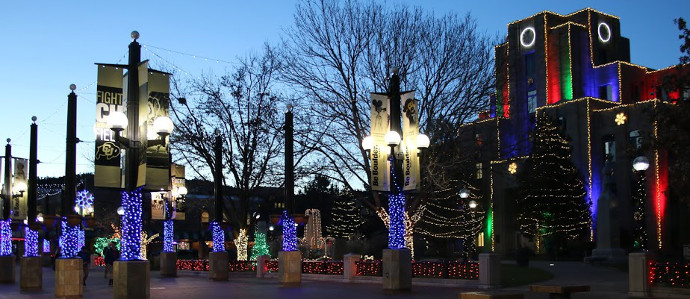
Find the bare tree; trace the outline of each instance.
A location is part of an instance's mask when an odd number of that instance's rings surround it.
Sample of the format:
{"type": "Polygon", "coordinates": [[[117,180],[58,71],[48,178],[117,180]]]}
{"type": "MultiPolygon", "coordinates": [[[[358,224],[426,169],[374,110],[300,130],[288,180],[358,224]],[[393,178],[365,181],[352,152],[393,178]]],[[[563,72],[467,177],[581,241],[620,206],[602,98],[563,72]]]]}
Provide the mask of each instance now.
{"type": "Polygon", "coordinates": [[[281,64],[273,49],[266,45],[261,55],[251,55],[239,61],[239,65],[234,72],[220,77],[205,76],[184,86],[177,82],[173,82],[174,96],[181,100],[171,106],[171,110],[178,126],[172,137],[171,145],[176,149],[184,163],[189,166],[194,174],[200,178],[207,179],[214,170],[213,140],[217,134],[223,135],[223,185],[233,186],[237,189],[239,201],[226,200],[228,217],[232,224],[234,232],[238,246],[238,257],[246,257],[247,228],[249,224],[249,199],[258,187],[269,186],[278,186],[282,184],[282,153],[284,146],[282,129],[283,115],[279,110],[285,106],[276,90],[275,77],[281,68],[281,64]]]}
{"type": "MultiPolygon", "coordinates": [[[[389,69],[399,67],[403,89],[414,89],[420,102],[420,127],[431,137],[433,150],[435,137],[444,138],[447,132],[468,121],[488,106],[488,98],[494,87],[492,51],[495,39],[487,36],[477,30],[475,21],[468,15],[460,17],[452,13],[439,18],[420,9],[404,7],[387,8],[375,3],[364,3],[354,0],[341,2],[332,0],[304,0],[297,5],[293,27],[288,30],[284,42],[286,64],[281,78],[288,84],[296,88],[296,92],[313,106],[313,116],[320,125],[313,128],[321,133],[314,142],[322,145],[316,149],[317,160],[328,162],[324,169],[327,175],[351,190],[363,186],[369,190],[369,158],[361,146],[361,140],[369,133],[369,110],[370,92],[387,90],[389,69]]],[[[386,216],[376,193],[372,193],[375,202],[369,205],[378,211],[385,223],[386,216]]],[[[408,219],[419,219],[419,214],[414,212],[420,204],[417,199],[411,203],[408,212],[408,219]]],[[[448,156],[445,161],[463,158],[458,156],[448,156]]]]}

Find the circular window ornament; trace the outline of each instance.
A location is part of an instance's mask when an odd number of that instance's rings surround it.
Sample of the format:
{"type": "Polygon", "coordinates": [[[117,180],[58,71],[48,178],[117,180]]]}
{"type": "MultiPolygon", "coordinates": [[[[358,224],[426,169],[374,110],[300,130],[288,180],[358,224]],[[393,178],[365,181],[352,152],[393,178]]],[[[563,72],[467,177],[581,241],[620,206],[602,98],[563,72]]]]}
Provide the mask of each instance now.
{"type": "Polygon", "coordinates": [[[523,29],[520,35],[520,42],[523,47],[530,47],[534,45],[536,38],[536,33],[533,27],[528,27],[524,29],[523,29]]]}
{"type": "Polygon", "coordinates": [[[598,37],[601,42],[605,43],[609,41],[611,37],[611,31],[609,25],[604,22],[598,24],[598,37]]]}

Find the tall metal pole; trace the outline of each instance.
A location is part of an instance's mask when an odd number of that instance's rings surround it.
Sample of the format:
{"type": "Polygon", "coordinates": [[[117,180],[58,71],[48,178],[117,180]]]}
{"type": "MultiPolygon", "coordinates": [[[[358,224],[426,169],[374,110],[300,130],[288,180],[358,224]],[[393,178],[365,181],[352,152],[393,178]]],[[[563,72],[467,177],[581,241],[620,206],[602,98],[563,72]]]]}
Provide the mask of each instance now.
{"type": "Polygon", "coordinates": [[[222,138],[219,133],[215,139],[214,149],[215,157],[214,182],[215,204],[215,221],[220,225],[223,221],[223,211],[222,207],[223,203],[222,176],[222,138]]]}
{"type": "Polygon", "coordinates": [[[294,212],[294,159],[293,132],[294,128],[293,123],[293,114],[291,110],[291,106],[288,106],[288,110],[285,114],[285,172],[285,204],[287,212],[290,217],[294,212]]]}
{"type": "MultiPolygon", "coordinates": [[[[400,80],[398,73],[398,69],[394,67],[390,80],[388,93],[390,104],[389,108],[390,110],[390,130],[396,132],[401,136],[403,136],[402,132],[401,115],[401,103],[400,80]]],[[[393,191],[396,185],[402,188],[404,180],[402,173],[402,159],[397,159],[394,152],[393,156],[395,176],[391,176],[391,191],[396,192],[398,191],[393,191]],[[397,181],[393,180],[397,177],[397,181]]]]}
{"type": "Polygon", "coordinates": [[[11,158],[11,144],[10,146],[11,139],[8,137],[5,151],[4,164],[4,185],[2,193],[3,195],[3,208],[2,219],[6,220],[10,218],[10,211],[11,207],[10,203],[11,199],[11,172],[10,168],[11,158]]]}
{"type": "MultiPolygon", "coordinates": [[[[139,33],[134,30],[130,36],[134,39],[129,45],[129,55],[127,79],[127,112],[128,124],[127,137],[130,141],[135,143],[139,141],[139,83],[138,68],[141,61],[141,45],[136,41],[139,37],[139,33]]],[[[140,151],[137,145],[127,148],[125,168],[125,187],[126,191],[132,191],[137,188],[138,174],[138,169],[140,158],[140,151]]]]}
{"type": "Polygon", "coordinates": [[[37,166],[38,162],[37,155],[37,131],[36,116],[33,116],[32,119],[33,123],[31,124],[30,135],[30,143],[29,166],[28,186],[27,193],[28,198],[27,203],[28,224],[34,223],[36,219],[37,203],[37,166]]]}
{"type": "Polygon", "coordinates": [[[65,186],[64,197],[62,203],[62,211],[61,213],[63,217],[74,214],[74,205],[76,197],[76,145],[79,139],[76,137],[77,119],[77,95],[73,92],[77,87],[74,84],[70,85],[71,92],[68,96],[67,119],[66,146],[65,175],[65,186]]]}

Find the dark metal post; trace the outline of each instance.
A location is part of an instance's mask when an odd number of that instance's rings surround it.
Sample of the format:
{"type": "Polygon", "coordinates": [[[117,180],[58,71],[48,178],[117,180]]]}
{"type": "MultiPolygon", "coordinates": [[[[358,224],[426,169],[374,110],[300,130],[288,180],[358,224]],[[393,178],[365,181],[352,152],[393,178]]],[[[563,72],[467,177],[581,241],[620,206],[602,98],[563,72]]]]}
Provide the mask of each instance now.
{"type": "Polygon", "coordinates": [[[288,215],[292,215],[294,212],[294,167],[293,132],[294,128],[293,123],[293,114],[289,105],[288,110],[285,114],[285,185],[285,205],[288,215]]]}
{"type": "MultiPolygon", "coordinates": [[[[135,145],[139,140],[139,83],[138,68],[140,63],[141,53],[141,45],[135,40],[140,36],[135,30],[132,34],[133,41],[129,45],[129,55],[127,79],[127,115],[128,121],[127,138],[135,145]]],[[[131,191],[136,190],[138,178],[138,168],[140,160],[140,151],[139,146],[131,146],[127,148],[125,167],[125,191],[131,191]]]]}
{"type": "Polygon", "coordinates": [[[35,115],[32,119],[33,123],[31,124],[30,135],[29,173],[28,180],[27,197],[28,195],[27,205],[28,223],[30,224],[34,223],[36,219],[37,209],[37,166],[38,162],[37,155],[37,128],[36,119],[35,115]]]}
{"type": "Polygon", "coordinates": [[[11,194],[10,190],[11,182],[11,172],[10,168],[11,158],[11,147],[10,143],[11,139],[8,137],[6,147],[4,161],[5,159],[4,170],[4,178],[3,199],[3,208],[2,219],[6,220],[10,218],[10,209],[11,194]]]}
{"type": "Polygon", "coordinates": [[[215,160],[214,178],[215,208],[215,219],[218,224],[223,223],[223,194],[222,185],[223,187],[222,178],[223,178],[222,173],[222,137],[219,133],[216,137],[214,146],[215,160]]]}
{"type": "MultiPolygon", "coordinates": [[[[390,130],[398,133],[402,138],[401,109],[400,78],[397,69],[393,69],[390,81],[388,93],[390,104],[389,108],[390,110],[390,130]]],[[[395,176],[398,180],[394,182],[394,177],[391,175],[391,191],[394,192],[393,189],[396,184],[402,189],[404,180],[402,173],[402,159],[397,159],[395,155],[396,154],[393,150],[392,158],[395,163],[394,166],[395,176]]]]}
{"type": "Polygon", "coordinates": [[[79,139],[76,137],[77,119],[77,95],[73,92],[76,88],[75,84],[70,86],[72,92],[68,95],[67,120],[66,145],[65,176],[65,186],[64,197],[62,203],[62,211],[61,213],[63,217],[74,214],[74,204],[76,197],[76,145],[79,139]]]}

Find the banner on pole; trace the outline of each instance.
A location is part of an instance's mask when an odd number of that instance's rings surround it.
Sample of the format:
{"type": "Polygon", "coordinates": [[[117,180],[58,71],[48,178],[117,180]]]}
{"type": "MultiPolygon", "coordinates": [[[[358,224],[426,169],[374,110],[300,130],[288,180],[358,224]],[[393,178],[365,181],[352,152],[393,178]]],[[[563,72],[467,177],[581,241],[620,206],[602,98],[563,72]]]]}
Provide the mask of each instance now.
{"type": "Polygon", "coordinates": [[[95,187],[104,187],[121,188],[121,174],[120,169],[121,149],[115,141],[113,131],[107,127],[107,117],[114,111],[124,112],[123,87],[123,69],[119,67],[104,65],[98,65],[97,93],[96,108],[96,122],[94,126],[95,142],[95,151],[94,162],[95,166],[94,183],[95,187]]]}
{"type": "Polygon", "coordinates": [[[169,117],[169,107],[170,103],[169,94],[169,74],[155,71],[149,70],[148,77],[148,96],[146,102],[146,114],[147,144],[145,152],[146,154],[146,184],[148,189],[167,189],[170,184],[170,157],[168,135],[166,138],[165,146],[158,142],[147,142],[149,141],[158,140],[163,137],[157,135],[154,129],[153,124],[157,118],[162,116],[169,117]]]}
{"type": "Polygon", "coordinates": [[[387,159],[390,151],[384,140],[385,135],[389,129],[389,113],[390,113],[388,96],[384,94],[371,93],[371,101],[370,106],[371,118],[371,137],[373,141],[373,146],[370,152],[370,175],[371,179],[370,183],[372,190],[379,191],[390,191],[390,166],[387,159]]]}
{"type": "Polygon", "coordinates": [[[12,198],[11,205],[11,219],[19,221],[23,221],[27,216],[27,194],[26,190],[27,186],[28,160],[20,158],[14,158],[14,180],[12,186],[12,192],[15,196],[21,194],[21,196],[17,196],[12,198]],[[24,188],[23,192],[19,192],[19,187],[24,188]]]}
{"type": "Polygon", "coordinates": [[[401,101],[403,140],[403,144],[402,149],[404,153],[403,170],[404,177],[403,190],[414,190],[418,187],[420,175],[419,161],[417,145],[417,137],[419,134],[419,124],[418,101],[414,97],[414,91],[406,92],[401,95],[401,101]]]}
{"type": "Polygon", "coordinates": [[[185,187],[186,182],[185,179],[185,166],[172,163],[171,166],[171,184],[173,192],[173,201],[171,205],[174,211],[174,220],[185,220],[185,195],[179,193],[180,188],[185,187]]]}

